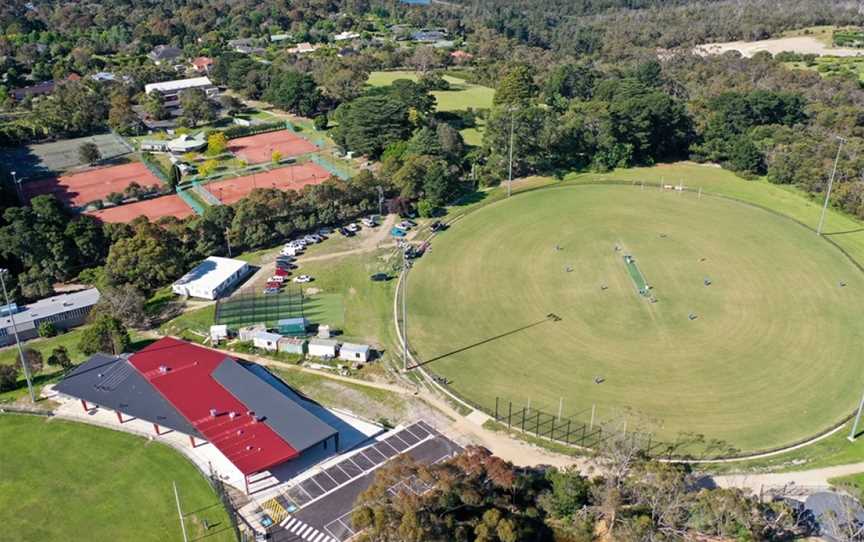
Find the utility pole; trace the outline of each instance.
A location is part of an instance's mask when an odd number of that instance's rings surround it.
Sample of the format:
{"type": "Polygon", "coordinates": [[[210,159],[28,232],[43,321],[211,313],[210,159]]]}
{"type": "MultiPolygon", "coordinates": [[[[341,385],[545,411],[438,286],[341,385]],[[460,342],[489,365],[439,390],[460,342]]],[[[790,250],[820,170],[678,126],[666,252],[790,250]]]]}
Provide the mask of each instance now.
{"type": "Polygon", "coordinates": [[[227,227],[226,226],[225,233],[225,237],[227,248],[229,258],[233,257],[232,256],[232,252],[230,242],[229,232],[229,228],[227,227]]]}
{"type": "Polygon", "coordinates": [[[822,230],[829,200],[833,185],[839,161],[840,153],[843,145],[846,141],[844,137],[837,136],[839,143],[830,179],[819,223],[817,229],[817,235],[822,235],[822,230]]]}
{"type": "Polygon", "coordinates": [[[509,148],[509,161],[508,186],[507,193],[508,199],[511,195],[512,191],[513,167],[513,154],[514,132],[514,115],[515,107],[511,106],[509,109],[510,115],[510,125],[509,148]]]}
{"type": "Polygon", "coordinates": [[[378,198],[378,211],[379,217],[383,215],[384,190],[382,186],[376,186],[379,195],[378,198]]]}
{"type": "Polygon", "coordinates": [[[185,524],[180,503],[179,495],[175,481],[172,481],[173,490],[174,490],[176,504],[182,532],[184,542],[188,542],[187,534],[185,528],[185,524]]]}
{"type": "Polygon", "coordinates": [[[15,339],[20,361],[21,362],[31,401],[35,404],[36,401],[31,379],[29,368],[25,360],[24,355],[16,325],[14,315],[5,285],[5,281],[3,279],[3,275],[7,273],[8,269],[0,268],[0,283],[4,297],[15,339]]]}

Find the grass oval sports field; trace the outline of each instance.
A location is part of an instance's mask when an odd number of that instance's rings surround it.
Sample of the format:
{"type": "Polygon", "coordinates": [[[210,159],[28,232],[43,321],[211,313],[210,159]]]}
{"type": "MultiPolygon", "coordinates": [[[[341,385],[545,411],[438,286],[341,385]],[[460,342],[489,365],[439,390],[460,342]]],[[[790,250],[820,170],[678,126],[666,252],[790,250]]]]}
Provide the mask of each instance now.
{"type": "Polygon", "coordinates": [[[432,251],[417,263],[409,278],[409,340],[428,369],[451,380],[454,390],[490,409],[498,397],[556,412],[563,397],[564,415],[586,419],[595,403],[600,420],[628,420],[629,428],[652,432],[660,439],[673,440],[685,433],[698,433],[745,451],[778,446],[811,436],[853,411],[863,382],[858,356],[864,333],[858,319],[864,296],[864,274],[838,250],[807,229],[782,216],[727,199],[628,186],[586,185],[555,187],[522,194],[471,213],[437,238],[432,251]],[[630,253],[652,289],[656,304],[639,295],[623,261],[630,253]],[[556,322],[545,319],[552,312],[562,319],[556,322]]]}

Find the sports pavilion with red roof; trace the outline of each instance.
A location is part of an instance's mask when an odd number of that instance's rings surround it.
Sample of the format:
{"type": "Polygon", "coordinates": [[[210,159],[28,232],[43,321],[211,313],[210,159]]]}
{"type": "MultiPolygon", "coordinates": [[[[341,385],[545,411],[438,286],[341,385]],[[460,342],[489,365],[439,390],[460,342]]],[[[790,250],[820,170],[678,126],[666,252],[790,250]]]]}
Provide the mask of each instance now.
{"type": "Polygon", "coordinates": [[[304,407],[234,359],[216,351],[172,338],[163,338],[134,354],[121,356],[95,355],[79,366],[55,386],[56,391],[80,400],[85,410],[90,411],[90,404],[113,410],[122,424],[124,414],[153,424],[154,432],[159,436],[164,428],[187,434],[194,448],[197,439],[209,441],[243,474],[247,494],[251,476],[297,458],[303,453],[320,445],[326,449],[331,438],[337,451],[339,447],[339,432],[304,407]]]}

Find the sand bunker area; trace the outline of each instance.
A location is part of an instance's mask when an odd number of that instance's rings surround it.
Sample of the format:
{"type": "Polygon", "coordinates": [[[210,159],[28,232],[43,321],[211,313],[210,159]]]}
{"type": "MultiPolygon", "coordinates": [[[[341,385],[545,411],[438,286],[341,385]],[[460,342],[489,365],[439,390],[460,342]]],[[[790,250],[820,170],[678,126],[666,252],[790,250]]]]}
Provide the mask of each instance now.
{"type": "Polygon", "coordinates": [[[766,51],[773,55],[785,51],[803,54],[814,54],[822,56],[852,57],[857,56],[864,56],[864,49],[830,47],[812,36],[795,36],[753,42],[739,41],[706,44],[695,47],[694,52],[703,56],[723,54],[728,51],[738,51],[745,57],[751,57],[759,52],[766,51]]]}

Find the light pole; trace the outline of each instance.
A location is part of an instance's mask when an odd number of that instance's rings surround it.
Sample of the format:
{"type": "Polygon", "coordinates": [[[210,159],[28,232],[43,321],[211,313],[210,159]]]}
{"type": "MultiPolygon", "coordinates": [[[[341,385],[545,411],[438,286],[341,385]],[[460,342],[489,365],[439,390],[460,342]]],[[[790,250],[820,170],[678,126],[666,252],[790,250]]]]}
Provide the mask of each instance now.
{"type": "Polygon", "coordinates": [[[25,360],[23,350],[21,346],[14,315],[5,285],[5,281],[3,279],[3,275],[7,273],[8,269],[0,268],[0,284],[4,297],[17,347],[21,364],[23,369],[28,388],[29,393],[31,400],[34,404],[36,402],[31,380],[29,368],[25,360]]]}
{"type": "Polygon", "coordinates": [[[510,115],[510,123],[509,146],[509,161],[508,186],[507,193],[508,199],[511,195],[512,190],[513,168],[513,154],[514,132],[514,117],[515,107],[511,106],[509,109],[510,115]]]}
{"type": "Polygon", "coordinates": [[[384,190],[382,186],[377,186],[378,195],[378,202],[379,218],[383,213],[384,190]]]}
{"type": "Polygon", "coordinates": [[[403,372],[407,372],[408,368],[408,349],[407,326],[407,304],[406,300],[407,296],[407,284],[408,272],[411,265],[407,254],[407,250],[403,250],[403,264],[402,287],[402,328],[403,350],[403,372]]]}
{"type": "Polygon", "coordinates": [[[820,219],[817,229],[817,235],[822,235],[822,230],[829,200],[838,165],[841,150],[843,145],[846,141],[844,137],[837,136],[839,143],[832,171],[820,219]]]}
{"type": "Polygon", "coordinates": [[[19,199],[22,204],[24,203],[23,199],[23,195],[21,191],[20,181],[17,178],[17,173],[18,172],[14,171],[9,172],[11,173],[13,180],[13,184],[15,185],[17,196],[18,194],[19,199]]]}

